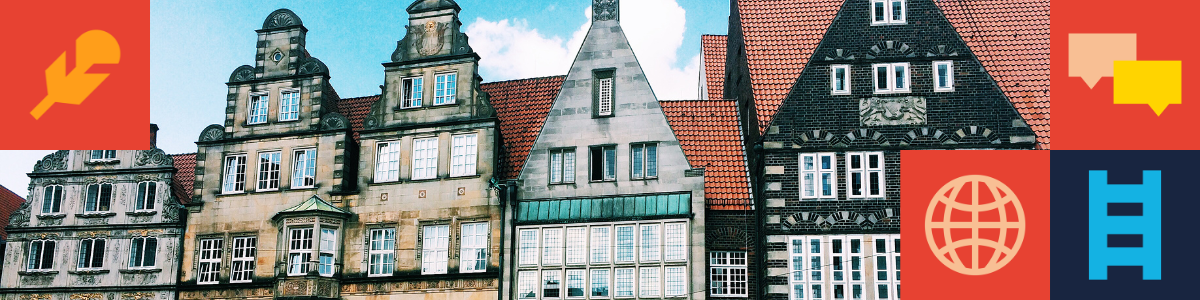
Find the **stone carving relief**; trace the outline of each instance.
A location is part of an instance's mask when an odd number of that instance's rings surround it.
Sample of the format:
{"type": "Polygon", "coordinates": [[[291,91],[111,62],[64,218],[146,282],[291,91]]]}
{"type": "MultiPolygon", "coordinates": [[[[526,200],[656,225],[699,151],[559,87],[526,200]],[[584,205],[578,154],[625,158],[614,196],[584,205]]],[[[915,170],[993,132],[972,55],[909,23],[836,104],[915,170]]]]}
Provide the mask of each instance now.
{"type": "Polygon", "coordinates": [[[25,294],[20,296],[19,300],[48,300],[52,299],[52,295],[48,294],[25,294]]]}
{"type": "Polygon", "coordinates": [[[154,299],[154,294],[150,293],[138,292],[133,293],[123,293],[121,299],[124,300],[150,300],[154,299]]]}
{"type": "Polygon", "coordinates": [[[925,97],[908,96],[910,97],[892,98],[887,98],[873,97],[860,100],[860,120],[862,125],[867,126],[917,125],[925,124],[926,120],[926,101],[925,97]]]}
{"type": "Polygon", "coordinates": [[[332,130],[343,129],[348,128],[349,122],[346,117],[345,117],[339,113],[333,112],[325,114],[322,118],[321,123],[321,130],[332,130]]]}
{"type": "Polygon", "coordinates": [[[180,211],[184,208],[178,201],[178,199],[174,199],[174,197],[170,197],[172,198],[166,202],[163,208],[163,218],[165,222],[178,222],[180,219],[180,211]]]}
{"type": "Polygon", "coordinates": [[[24,201],[21,205],[17,210],[11,213],[9,222],[7,226],[14,227],[25,227],[29,226],[30,219],[31,205],[31,201],[24,201]]]}
{"type": "Polygon", "coordinates": [[[411,35],[420,38],[412,43],[418,53],[424,56],[430,56],[440,53],[444,47],[445,41],[445,33],[448,28],[448,24],[430,21],[422,26],[413,26],[409,28],[411,35]]]}
{"type": "Polygon", "coordinates": [[[173,166],[174,164],[173,159],[162,150],[157,148],[147,150],[141,150],[135,153],[135,165],[140,166],[150,165],[155,166],[173,166]]]}
{"type": "Polygon", "coordinates": [[[67,157],[70,151],[66,150],[60,150],[46,156],[35,164],[34,172],[46,171],[67,170],[67,157]]]}
{"type": "Polygon", "coordinates": [[[78,294],[72,294],[70,297],[71,300],[104,300],[103,294],[97,293],[80,293],[78,294]]]}
{"type": "Polygon", "coordinates": [[[222,125],[212,124],[205,128],[202,132],[198,140],[198,141],[203,142],[217,141],[223,139],[224,137],[225,128],[222,125]]]}
{"type": "Polygon", "coordinates": [[[618,0],[593,0],[593,20],[598,21],[619,20],[619,5],[618,0]]]}
{"type": "Polygon", "coordinates": [[[255,79],[255,71],[253,67],[248,65],[242,65],[237,68],[232,72],[228,82],[240,82],[249,81],[255,79]]]}
{"type": "Polygon", "coordinates": [[[264,22],[263,29],[268,29],[284,27],[298,25],[302,24],[301,20],[292,11],[285,9],[280,9],[273,12],[264,22]]]}

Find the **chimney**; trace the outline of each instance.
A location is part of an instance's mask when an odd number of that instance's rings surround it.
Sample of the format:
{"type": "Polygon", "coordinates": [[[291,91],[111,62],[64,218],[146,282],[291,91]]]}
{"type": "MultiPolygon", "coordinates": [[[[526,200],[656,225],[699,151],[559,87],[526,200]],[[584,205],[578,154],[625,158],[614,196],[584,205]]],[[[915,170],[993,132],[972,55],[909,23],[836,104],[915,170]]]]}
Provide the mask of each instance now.
{"type": "Polygon", "coordinates": [[[151,123],[153,124],[150,124],[150,149],[152,149],[156,148],[156,144],[157,134],[159,127],[155,124],[151,123]]]}
{"type": "Polygon", "coordinates": [[[607,21],[614,20],[619,22],[619,0],[593,0],[593,21],[607,21]]]}

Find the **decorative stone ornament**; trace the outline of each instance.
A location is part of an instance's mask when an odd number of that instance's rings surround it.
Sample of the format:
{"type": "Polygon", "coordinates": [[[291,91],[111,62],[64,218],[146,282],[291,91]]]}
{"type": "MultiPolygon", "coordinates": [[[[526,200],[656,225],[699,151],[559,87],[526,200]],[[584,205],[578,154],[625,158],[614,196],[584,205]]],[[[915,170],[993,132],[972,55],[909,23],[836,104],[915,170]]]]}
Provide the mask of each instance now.
{"type": "Polygon", "coordinates": [[[242,65],[237,68],[232,72],[228,82],[242,82],[249,81],[255,79],[255,71],[254,67],[247,65],[242,65]]]}
{"type": "Polygon", "coordinates": [[[173,158],[160,149],[154,148],[155,149],[137,151],[135,157],[135,165],[140,166],[144,166],[148,165],[155,166],[173,166],[174,164],[173,158]]]}
{"type": "Polygon", "coordinates": [[[418,53],[424,56],[430,56],[435,55],[442,51],[445,43],[445,33],[448,28],[447,24],[430,21],[421,26],[409,27],[413,32],[413,36],[420,36],[419,40],[414,45],[418,53]]]}
{"type": "Polygon", "coordinates": [[[874,97],[860,100],[860,121],[863,126],[915,125],[925,124],[926,120],[926,99],[922,97],[909,96],[900,98],[884,98],[874,97]]]}
{"type": "Polygon", "coordinates": [[[302,21],[295,13],[288,9],[278,9],[271,13],[264,22],[262,29],[265,30],[302,25],[302,21]]]}
{"type": "Polygon", "coordinates": [[[68,150],[60,150],[46,156],[35,164],[34,172],[45,171],[67,170],[67,156],[69,152],[68,150]]]}
{"type": "Polygon", "coordinates": [[[9,222],[8,227],[27,227],[30,221],[31,201],[24,201],[21,205],[17,210],[11,213],[9,222]]]}
{"type": "Polygon", "coordinates": [[[322,117],[321,124],[321,130],[335,130],[344,129],[348,128],[349,122],[347,118],[341,114],[336,112],[331,112],[326,114],[322,117]]]}
{"type": "Polygon", "coordinates": [[[619,20],[619,0],[593,0],[593,21],[600,21],[619,20]]]}
{"type": "Polygon", "coordinates": [[[212,124],[205,128],[202,132],[198,140],[198,141],[202,142],[206,142],[217,141],[223,139],[225,131],[224,127],[216,124],[212,124]]]}

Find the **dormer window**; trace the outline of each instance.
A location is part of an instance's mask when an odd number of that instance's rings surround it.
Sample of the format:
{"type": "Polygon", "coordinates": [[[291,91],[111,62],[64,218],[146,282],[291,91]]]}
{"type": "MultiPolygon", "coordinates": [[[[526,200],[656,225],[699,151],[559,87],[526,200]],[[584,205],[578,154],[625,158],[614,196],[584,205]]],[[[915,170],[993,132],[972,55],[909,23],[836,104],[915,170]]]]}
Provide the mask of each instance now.
{"type": "Polygon", "coordinates": [[[90,161],[103,161],[112,160],[116,159],[116,150],[90,150],[90,161]]]}
{"type": "Polygon", "coordinates": [[[423,88],[423,79],[419,77],[413,77],[409,78],[403,78],[401,81],[400,93],[401,97],[401,108],[413,108],[422,106],[423,88]]]}
{"type": "Polygon", "coordinates": [[[872,25],[889,25],[906,24],[906,0],[872,0],[871,15],[872,13],[872,25]]]}
{"type": "Polygon", "coordinates": [[[457,78],[456,73],[451,73],[447,74],[441,74],[436,76],[435,81],[435,94],[434,105],[453,104],[455,103],[457,78]]]}
{"type": "Polygon", "coordinates": [[[831,94],[836,95],[847,95],[851,93],[850,80],[850,69],[849,65],[832,65],[830,69],[831,89],[831,94]]]}

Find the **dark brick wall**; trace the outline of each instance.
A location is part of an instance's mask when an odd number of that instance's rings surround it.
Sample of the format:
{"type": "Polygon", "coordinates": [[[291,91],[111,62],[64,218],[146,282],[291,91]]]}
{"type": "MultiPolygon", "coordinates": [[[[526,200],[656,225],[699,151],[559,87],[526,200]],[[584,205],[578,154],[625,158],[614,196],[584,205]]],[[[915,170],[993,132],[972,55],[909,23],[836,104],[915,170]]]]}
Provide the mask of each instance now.
{"type": "MultiPolygon", "coordinates": [[[[741,299],[757,299],[756,292],[759,288],[755,279],[759,274],[760,270],[758,261],[762,253],[755,251],[759,242],[758,224],[755,210],[736,211],[732,210],[707,210],[706,215],[706,250],[711,251],[743,251],[747,253],[747,269],[749,296],[741,299]]],[[[706,288],[711,286],[711,276],[702,286],[696,288],[706,288]]],[[[738,299],[740,298],[721,297],[718,299],[738,299]]],[[[706,269],[709,262],[705,256],[706,269]]],[[[712,298],[706,291],[705,296],[712,298]]]]}

